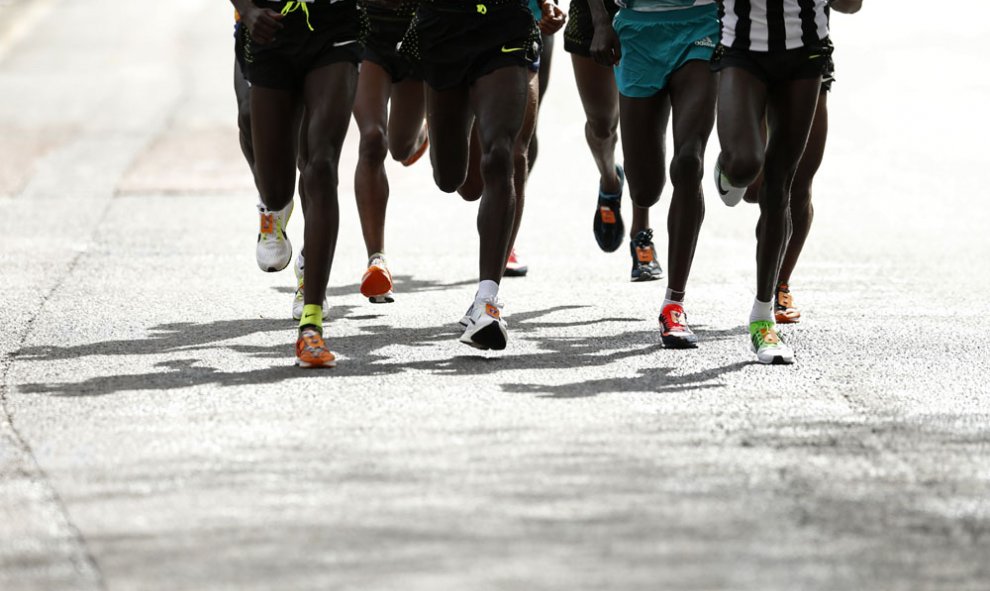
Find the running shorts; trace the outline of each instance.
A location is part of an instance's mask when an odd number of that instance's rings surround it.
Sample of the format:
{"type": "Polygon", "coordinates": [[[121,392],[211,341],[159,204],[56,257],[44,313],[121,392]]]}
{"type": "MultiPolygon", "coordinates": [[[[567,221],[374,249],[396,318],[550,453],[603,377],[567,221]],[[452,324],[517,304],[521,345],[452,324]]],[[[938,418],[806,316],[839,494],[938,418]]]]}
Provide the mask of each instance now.
{"type": "MultiPolygon", "coordinates": [[[[591,58],[590,48],[594,35],[594,28],[592,16],[587,0],[571,0],[568,13],[568,19],[564,29],[564,48],[567,52],[591,58]]],[[[619,9],[614,0],[603,0],[609,18],[613,18],[619,9]]]]}
{"type": "Polygon", "coordinates": [[[523,0],[480,0],[476,3],[463,0],[425,0],[418,9],[411,26],[400,46],[400,53],[418,62],[424,81],[436,90],[444,90],[463,85],[471,85],[478,79],[498,69],[509,66],[530,67],[539,58],[541,39],[533,15],[523,0]]]}
{"type": "Polygon", "coordinates": [[[277,32],[273,41],[267,44],[254,43],[249,31],[244,32],[243,58],[246,76],[253,86],[289,90],[300,89],[309,71],[331,64],[340,62],[359,63],[361,52],[359,41],[359,18],[355,0],[319,0],[308,3],[288,3],[283,1],[255,0],[255,5],[282,12],[290,8],[295,8],[286,14],[281,22],[283,28],[277,32]]]}
{"type": "Polygon", "coordinates": [[[361,60],[373,62],[382,67],[391,77],[393,84],[408,79],[421,80],[421,75],[414,64],[405,56],[400,54],[397,48],[409,28],[416,10],[416,3],[404,2],[396,9],[390,9],[376,4],[368,3],[361,6],[362,32],[361,37],[364,48],[361,60]]]}
{"type": "Polygon", "coordinates": [[[831,62],[832,44],[826,37],[816,47],[805,47],[773,52],[759,52],[732,48],[719,44],[712,59],[712,70],[719,71],[733,67],[743,68],[758,78],[766,85],[795,80],[808,79],[827,76],[831,62]]]}
{"type": "Polygon", "coordinates": [[[619,92],[625,96],[635,98],[651,98],[667,86],[671,75],[689,61],[697,60],[709,62],[714,53],[720,32],[717,4],[709,4],[678,10],[651,12],[621,9],[615,17],[613,25],[621,44],[622,52],[621,60],[615,68],[615,77],[619,92]]]}

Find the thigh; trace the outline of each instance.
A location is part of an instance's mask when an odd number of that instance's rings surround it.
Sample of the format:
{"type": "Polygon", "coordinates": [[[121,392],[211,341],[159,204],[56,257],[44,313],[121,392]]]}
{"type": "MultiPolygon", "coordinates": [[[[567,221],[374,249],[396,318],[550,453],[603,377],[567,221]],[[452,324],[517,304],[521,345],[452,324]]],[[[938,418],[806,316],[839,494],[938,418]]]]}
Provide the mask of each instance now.
{"type": "Polygon", "coordinates": [[[425,103],[424,82],[414,79],[406,79],[401,82],[392,85],[391,94],[391,104],[388,119],[388,125],[389,135],[395,145],[414,144],[422,129],[425,111],[425,103]]]}
{"type": "Polygon", "coordinates": [[[700,150],[702,156],[715,123],[716,109],[716,102],[718,94],[718,75],[712,72],[708,62],[697,60],[687,63],[672,74],[668,88],[672,110],[672,126],[674,149],[676,154],[686,147],[700,150]]]}
{"type": "Polygon", "coordinates": [[[250,93],[251,131],[254,147],[256,174],[260,190],[272,196],[288,191],[290,199],[294,181],[296,152],[295,148],[297,139],[295,121],[298,97],[296,93],[288,90],[253,86],[250,93]]]}
{"type": "Polygon", "coordinates": [[[478,129],[483,149],[488,149],[496,140],[505,139],[514,142],[522,129],[526,113],[530,87],[529,82],[531,72],[522,66],[507,66],[498,69],[478,79],[470,90],[471,107],[478,120],[478,129]]]}
{"type": "Polygon", "coordinates": [[[666,130],[671,110],[670,98],[665,90],[651,97],[637,98],[620,95],[620,121],[625,171],[629,184],[631,193],[635,197],[642,193],[651,198],[657,198],[664,182],[665,172],[665,142],[666,130]]]}
{"type": "Polygon", "coordinates": [[[729,67],[721,70],[718,88],[717,127],[722,150],[737,154],[763,154],[764,149],[761,126],[767,107],[767,87],[765,82],[746,69],[739,67],[729,67]]]}
{"type": "Polygon", "coordinates": [[[464,85],[445,90],[436,90],[427,86],[426,93],[427,119],[430,132],[430,151],[435,167],[445,167],[449,163],[461,163],[460,169],[466,168],[470,131],[473,119],[468,96],[468,90],[464,85]]]}
{"type": "Polygon", "coordinates": [[[821,77],[778,82],[771,87],[768,98],[767,117],[769,132],[767,147],[767,157],[768,163],[772,160],[776,170],[772,171],[768,167],[767,176],[779,170],[794,171],[805,149],[815,116],[820,92],[821,77]]]}
{"type": "Polygon", "coordinates": [[[357,83],[357,67],[351,62],[336,62],[313,70],[306,75],[304,86],[304,100],[306,112],[304,117],[303,130],[309,161],[328,159],[335,163],[339,160],[340,151],[348,126],[353,106],[357,83]]]}
{"type": "Polygon", "coordinates": [[[358,78],[353,110],[354,118],[357,125],[362,134],[375,129],[385,130],[387,122],[389,97],[392,87],[391,76],[377,63],[365,60],[362,64],[358,78]]]}
{"type": "Polygon", "coordinates": [[[821,165],[826,145],[828,130],[827,92],[821,91],[814,119],[807,143],[799,163],[794,183],[796,187],[801,186],[810,196],[810,189],[814,177],[821,165]]]}
{"type": "Polygon", "coordinates": [[[541,104],[548,87],[554,48],[554,35],[542,35],[542,44],[539,74],[539,103],[541,104]]]}
{"type": "Polygon", "coordinates": [[[572,54],[572,61],[576,84],[582,104],[588,119],[613,119],[617,117],[619,96],[612,68],[598,65],[592,58],[572,54]]]}

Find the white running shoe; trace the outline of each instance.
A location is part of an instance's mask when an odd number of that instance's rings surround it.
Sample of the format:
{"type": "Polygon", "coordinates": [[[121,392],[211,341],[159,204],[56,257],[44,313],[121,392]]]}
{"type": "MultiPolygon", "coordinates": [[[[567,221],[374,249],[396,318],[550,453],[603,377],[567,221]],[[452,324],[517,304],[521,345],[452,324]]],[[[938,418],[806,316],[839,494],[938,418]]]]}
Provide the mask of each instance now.
{"type": "Polygon", "coordinates": [[[741,188],[732,186],[721,170],[717,162],[714,169],[715,185],[718,193],[725,205],[733,207],[739,203],[743,198],[747,190],[746,186],[741,188]]]}
{"type": "Polygon", "coordinates": [[[752,351],[756,353],[759,363],[771,365],[788,365],[794,363],[794,352],[792,348],[784,344],[776,330],[775,322],[771,321],[756,321],[750,323],[749,328],[752,351]]]}
{"type": "Polygon", "coordinates": [[[463,343],[479,349],[488,350],[502,350],[506,348],[507,338],[507,324],[501,317],[502,304],[498,302],[496,296],[474,303],[465,318],[467,322],[464,332],[459,340],[463,343]]]}
{"type": "MultiPolygon", "coordinates": [[[[292,305],[292,318],[295,320],[300,320],[302,316],[304,305],[304,258],[301,252],[297,257],[297,260],[294,269],[297,282],[297,288],[292,305]]],[[[323,313],[325,316],[330,308],[325,297],[322,305],[323,313]]]]}
{"type": "Polygon", "coordinates": [[[258,207],[260,218],[260,225],[256,248],[256,260],[261,271],[270,272],[282,271],[291,261],[292,255],[292,246],[285,232],[288,221],[293,209],[293,202],[291,201],[284,209],[276,211],[267,209],[263,204],[259,203],[258,207]]]}

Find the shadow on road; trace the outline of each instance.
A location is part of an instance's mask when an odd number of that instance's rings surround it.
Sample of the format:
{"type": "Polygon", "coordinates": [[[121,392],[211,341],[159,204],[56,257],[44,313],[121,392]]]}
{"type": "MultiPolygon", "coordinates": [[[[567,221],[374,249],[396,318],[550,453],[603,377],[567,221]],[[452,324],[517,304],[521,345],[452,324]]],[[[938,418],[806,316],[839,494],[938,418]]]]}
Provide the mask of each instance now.
{"type": "MultiPolygon", "coordinates": [[[[17,386],[20,392],[64,396],[102,396],[124,391],[170,390],[183,387],[262,385],[316,377],[382,376],[406,373],[429,373],[438,377],[488,375],[507,392],[543,393],[552,398],[578,398],[616,391],[657,391],[700,387],[745,364],[739,364],[687,376],[670,377],[673,368],[643,370],[640,378],[598,380],[551,386],[512,383],[515,373],[524,371],[530,380],[534,369],[562,370],[605,366],[615,362],[662,352],[656,330],[631,330],[585,336],[552,336],[553,330],[603,325],[614,331],[616,323],[642,323],[640,318],[619,317],[553,322],[543,319],[551,314],[576,310],[586,306],[558,306],[511,315],[511,338],[536,344],[538,352],[495,356],[479,354],[415,361],[401,361],[387,348],[395,346],[427,347],[456,340],[461,329],[456,324],[411,328],[369,322],[380,319],[378,315],[352,316],[355,306],[333,306],[333,318],[368,321],[358,334],[331,337],[330,346],[344,355],[338,367],[330,371],[301,371],[291,366],[294,353],[292,344],[281,340],[271,345],[240,344],[227,342],[258,333],[287,332],[293,325],[291,321],[280,319],[227,320],[208,323],[170,323],[153,327],[148,338],[106,341],[70,347],[47,346],[23,348],[13,355],[19,361],[42,361],[49,363],[91,356],[103,356],[118,360],[117,366],[127,366],[127,357],[191,352],[193,357],[156,362],[156,372],[96,376],[79,382],[30,383],[17,386]],[[258,359],[278,360],[272,367],[242,371],[224,371],[203,364],[203,360],[225,350],[258,359]]],[[[740,334],[738,330],[712,331],[697,330],[707,342],[740,334]]],[[[406,282],[407,287],[430,290],[443,288],[429,282],[406,282]]]]}
{"type": "MultiPolygon", "coordinates": [[[[477,284],[477,280],[472,279],[448,283],[430,280],[416,279],[409,275],[393,275],[393,291],[398,294],[405,294],[442,291],[454,288],[459,288],[477,284]]],[[[327,288],[327,297],[333,297],[352,296],[360,293],[360,284],[347,285],[327,288]]],[[[295,289],[291,287],[280,287],[273,287],[276,292],[287,294],[295,294],[295,289]]]]}

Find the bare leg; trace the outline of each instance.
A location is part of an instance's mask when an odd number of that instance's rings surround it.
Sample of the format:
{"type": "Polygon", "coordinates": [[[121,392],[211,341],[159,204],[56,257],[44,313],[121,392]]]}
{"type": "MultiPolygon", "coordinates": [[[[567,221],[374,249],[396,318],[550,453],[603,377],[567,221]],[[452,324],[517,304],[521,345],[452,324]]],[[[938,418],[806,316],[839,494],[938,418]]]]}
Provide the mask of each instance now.
{"type": "Polygon", "coordinates": [[[387,204],[389,196],[389,186],[384,165],[389,145],[389,138],[387,134],[388,118],[388,103],[392,86],[391,77],[379,64],[369,61],[364,61],[359,75],[353,113],[360,135],[360,139],[354,185],[359,215],[368,257],[377,252],[384,252],[384,230],[387,204]]]}
{"type": "Polygon", "coordinates": [[[348,126],[357,86],[357,69],[352,63],[334,63],[312,71],[307,75],[304,86],[304,98],[306,109],[303,125],[305,133],[308,158],[302,175],[307,197],[305,216],[305,238],[307,253],[307,262],[304,269],[305,305],[321,305],[325,298],[325,293],[336,243],[339,221],[337,193],[339,157],[348,126]]]}
{"type": "Polygon", "coordinates": [[[769,92],[767,113],[770,132],[766,152],[766,166],[764,176],[764,189],[760,195],[760,215],[757,252],[757,300],[768,301],[773,297],[784,252],[790,233],[790,193],[798,163],[805,148],[815,115],[821,82],[820,78],[796,80],[774,86],[769,92]]]}
{"type": "Polygon", "coordinates": [[[811,228],[814,215],[812,200],[812,183],[823,159],[828,130],[827,93],[821,92],[818,105],[808,142],[797,169],[791,191],[791,202],[790,206],[792,225],[792,234],[787,246],[777,283],[789,283],[811,228]]]}

